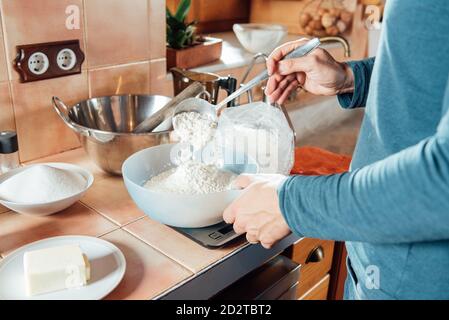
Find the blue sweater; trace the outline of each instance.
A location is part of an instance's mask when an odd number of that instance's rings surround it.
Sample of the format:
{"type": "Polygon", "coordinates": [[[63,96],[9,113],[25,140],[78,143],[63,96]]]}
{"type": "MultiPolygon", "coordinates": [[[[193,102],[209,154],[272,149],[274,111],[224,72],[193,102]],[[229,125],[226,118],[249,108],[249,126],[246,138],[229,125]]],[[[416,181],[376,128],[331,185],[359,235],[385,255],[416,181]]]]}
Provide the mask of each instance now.
{"type": "Polygon", "coordinates": [[[355,93],[339,96],[340,104],[346,108],[367,107],[350,172],[342,174],[318,177],[295,176],[288,179],[279,189],[280,204],[282,212],[293,231],[302,236],[345,241],[348,253],[349,276],[346,285],[346,298],[377,299],[449,299],[449,48],[449,0],[388,0],[386,9],[380,48],[376,58],[350,63],[355,75],[355,93]]]}

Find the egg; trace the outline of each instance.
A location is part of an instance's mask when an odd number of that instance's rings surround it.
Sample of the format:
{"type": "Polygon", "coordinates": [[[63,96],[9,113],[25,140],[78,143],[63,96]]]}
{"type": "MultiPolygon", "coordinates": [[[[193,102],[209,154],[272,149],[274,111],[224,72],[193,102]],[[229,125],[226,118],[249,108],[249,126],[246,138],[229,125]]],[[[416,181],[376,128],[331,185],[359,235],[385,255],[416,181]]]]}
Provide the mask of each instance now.
{"type": "Polygon", "coordinates": [[[335,24],[337,19],[336,16],[329,14],[331,13],[327,13],[323,15],[321,19],[322,26],[325,28],[328,28],[334,25],[335,24]]]}
{"type": "Polygon", "coordinates": [[[301,14],[300,18],[299,22],[300,20],[300,26],[303,28],[305,28],[312,19],[312,16],[308,13],[304,13],[302,14],[301,14]]]}
{"type": "Polygon", "coordinates": [[[339,20],[336,22],[336,26],[339,31],[339,33],[344,33],[347,29],[347,24],[341,20],[339,20]]]}
{"type": "Polygon", "coordinates": [[[343,11],[342,11],[340,15],[340,19],[348,25],[352,22],[353,14],[345,10],[343,11]]]}
{"type": "Polygon", "coordinates": [[[331,26],[327,28],[326,29],[326,33],[331,36],[337,36],[339,33],[339,29],[335,26],[331,26]]]}

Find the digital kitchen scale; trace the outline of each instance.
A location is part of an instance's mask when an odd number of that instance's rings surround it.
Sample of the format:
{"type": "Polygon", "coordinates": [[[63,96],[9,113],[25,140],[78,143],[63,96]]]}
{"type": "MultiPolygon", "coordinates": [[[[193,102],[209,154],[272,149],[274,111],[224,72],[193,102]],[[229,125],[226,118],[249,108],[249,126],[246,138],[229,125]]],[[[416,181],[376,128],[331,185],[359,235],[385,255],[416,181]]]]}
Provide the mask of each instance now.
{"type": "Polygon", "coordinates": [[[222,247],[232,241],[242,236],[235,233],[233,229],[233,225],[222,222],[208,227],[198,228],[173,228],[177,231],[193,240],[203,246],[212,249],[216,249],[222,247]]]}

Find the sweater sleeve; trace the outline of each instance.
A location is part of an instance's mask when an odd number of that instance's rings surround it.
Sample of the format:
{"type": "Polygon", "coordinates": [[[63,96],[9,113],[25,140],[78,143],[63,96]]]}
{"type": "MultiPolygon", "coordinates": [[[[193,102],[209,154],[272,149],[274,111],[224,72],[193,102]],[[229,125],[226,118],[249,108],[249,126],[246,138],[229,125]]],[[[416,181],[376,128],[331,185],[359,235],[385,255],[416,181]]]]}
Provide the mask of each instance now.
{"type": "Polygon", "coordinates": [[[278,191],[281,210],[287,222],[293,231],[303,236],[318,238],[349,241],[358,241],[376,243],[403,243],[445,240],[449,239],[449,86],[445,101],[445,111],[436,133],[418,144],[370,165],[348,173],[326,176],[294,176],[287,179],[278,191]]]}
{"type": "Polygon", "coordinates": [[[349,93],[341,94],[337,96],[340,104],[343,108],[351,109],[352,108],[365,107],[368,95],[372,71],[374,66],[375,58],[369,58],[369,59],[358,61],[353,61],[347,62],[348,65],[352,70],[354,74],[354,93],[349,93]]]}

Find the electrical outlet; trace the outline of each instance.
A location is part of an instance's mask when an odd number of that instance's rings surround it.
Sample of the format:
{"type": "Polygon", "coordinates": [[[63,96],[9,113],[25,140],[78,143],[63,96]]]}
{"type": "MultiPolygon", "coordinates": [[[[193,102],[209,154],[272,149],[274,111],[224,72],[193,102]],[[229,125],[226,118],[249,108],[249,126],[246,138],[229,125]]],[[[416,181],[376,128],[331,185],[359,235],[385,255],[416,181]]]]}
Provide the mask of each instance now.
{"type": "Polygon", "coordinates": [[[63,70],[67,71],[72,69],[75,67],[77,60],[76,54],[73,50],[66,48],[65,48],[58,52],[57,57],[57,65],[63,70]]]}
{"type": "Polygon", "coordinates": [[[41,52],[36,52],[31,55],[28,60],[28,69],[34,74],[39,76],[40,75],[44,74],[49,68],[49,61],[48,56],[41,52]]]}
{"type": "Polygon", "coordinates": [[[53,42],[36,44],[17,46],[17,56],[14,63],[15,69],[20,75],[22,82],[28,82],[54,78],[81,73],[81,68],[85,58],[84,54],[80,47],[79,40],[72,40],[68,41],[53,42]]]}

